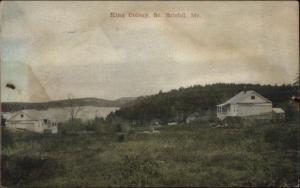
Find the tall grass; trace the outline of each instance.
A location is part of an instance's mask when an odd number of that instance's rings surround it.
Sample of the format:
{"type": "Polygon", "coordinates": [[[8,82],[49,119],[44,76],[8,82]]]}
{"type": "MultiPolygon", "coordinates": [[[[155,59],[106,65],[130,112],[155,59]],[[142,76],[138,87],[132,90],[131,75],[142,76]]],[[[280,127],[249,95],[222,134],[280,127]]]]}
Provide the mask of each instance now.
{"type": "Polygon", "coordinates": [[[296,186],[299,175],[298,140],[299,130],[298,121],[282,122],[252,122],[250,126],[237,125],[236,121],[232,127],[220,128],[208,126],[207,122],[200,122],[189,125],[166,126],[159,129],[160,134],[142,134],[140,129],[130,128],[126,123],[118,122],[112,124],[102,121],[95,121],[84,124],[78,121],[72,128],[69,124],[61,125],[58,135],[37,134],[26,132],[11,132],[4,128],[3,137],[2,186],[15,186],[20,185],[44,187],[49,186],[61,187],[80,186],[86,187],[99,186],[210,186],[296,186]]]}

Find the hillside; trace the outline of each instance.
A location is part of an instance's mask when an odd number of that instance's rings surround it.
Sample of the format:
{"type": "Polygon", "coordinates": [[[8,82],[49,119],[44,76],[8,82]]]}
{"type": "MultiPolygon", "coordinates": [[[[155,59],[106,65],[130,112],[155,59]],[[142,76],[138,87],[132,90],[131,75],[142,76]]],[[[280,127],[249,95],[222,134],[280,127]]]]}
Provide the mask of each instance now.
{"type": "MultiPolygon", "coordinates": [[[[9,112],[16,111],[24,109],[29,109],[44,110],[50,108],[58,108],[69,107],[70,105],[70,101],[66,99],[67,100],[62,100],[43,102],[35,103],[15,102],[3,102],[2,105],[2,110],[5,112],[9,112]]],[[[128,98],[122,98],[114,100],[109,100],[94,98],[86,98],[72,99],[74,104],[80,106],[85,106],[106,107],[119,107],[123,106],[134,99],[135,98],[126,97],[128,98]]]]}
{"type": "Polygon", "coordinates": [[[293,108],[291,108],[292,103],[290,99],[292,95],[296,95],[297,87],[290,85],[282,85],[280,86],[252,84],[224,84],[220,83],[218,84],[206,85],[204,86],[198,85],[190,87],[176,89],[166,92],[160,92],[157,94],[138,98],[128,105],[121,108],[121,109],[110,115],[110,118],[120,117],[126,120],[140,122],[140,123],[147,122],[154,120],[159,120],[163,122],[172,121],[176,118],[184,119],[188,115],[195,112],[215,114],[216,105],[224,102],[242,90],[254,90],[270,100],[271,100],[274,106],[283,108],[289,117],[295,115],[293,108]]]}

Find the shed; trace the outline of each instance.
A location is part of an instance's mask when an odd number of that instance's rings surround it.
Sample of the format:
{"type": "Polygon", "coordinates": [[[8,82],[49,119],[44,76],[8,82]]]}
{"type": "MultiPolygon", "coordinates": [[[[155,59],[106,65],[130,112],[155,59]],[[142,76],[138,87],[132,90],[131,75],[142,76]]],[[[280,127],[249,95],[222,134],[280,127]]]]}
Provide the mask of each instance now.
{"type": "Polygon", "coordinates": [[[281,108],[272,108],[272,113],[273,111],[272,115],[273,119],[285,119],[285,111],[281,108]]]}

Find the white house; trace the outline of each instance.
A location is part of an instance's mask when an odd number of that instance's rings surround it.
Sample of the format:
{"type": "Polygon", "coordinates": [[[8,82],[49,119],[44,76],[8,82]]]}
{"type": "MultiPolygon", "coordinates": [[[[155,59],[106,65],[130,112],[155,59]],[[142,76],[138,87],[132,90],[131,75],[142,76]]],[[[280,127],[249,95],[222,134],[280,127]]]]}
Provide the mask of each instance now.
{"type": "Polygon", "coordinates": [[[28,113],[23,111],[19,111],[6,120],[5,126],[12,129],[19,130],[26,130],[39,133],[49,132],[54,134],[58,132],[57,126],[57,122],[44,118],[37,113],[28,113]]]}
{"type": "Polygon", "coordinates": [[[236,95],[228,100],[224,103],[217,105],[217,117],[222,120],[226,117],[231,116],[237,116],[241,117],[259,115],[270,114],[269,118],[270,116],[272,119],[272,102],[261,95],[254,91],[241,91],[236,95]]]}

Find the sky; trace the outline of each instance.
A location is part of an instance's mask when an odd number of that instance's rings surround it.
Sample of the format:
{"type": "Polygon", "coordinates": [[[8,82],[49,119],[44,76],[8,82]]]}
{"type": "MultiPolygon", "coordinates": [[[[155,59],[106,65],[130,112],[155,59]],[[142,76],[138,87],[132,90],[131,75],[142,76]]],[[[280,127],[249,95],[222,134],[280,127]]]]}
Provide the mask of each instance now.
{"type": "Polygon", "coordinates": [[[299,65],[298,27],[298,3],[294,1],[243,2],[233,1],[223,2],[219,1],[207,2],[135,2],[67,1],[63,2],[55,1],[6,1],[1,3],[0,9],[1,17],[0,53],[1,61],[1,101],[38,102],[52,100],[65,99],[71,94],[75,97],[92,97],[110,99],[155,94],[160,90],[165,91],[199,84],[203,85],[220,82],[233,83],[286,84],[292,83],[297,74],[299,65]],[[186,13],[186,18],[174,17],[166,17],[165,13],[186,13]],[[128,13],[149,14],[149,18],[133,17],[128,17],[128,13]],[[125,18],[111,17],[111,13],[118,13],[125,14],[125,18]],[[15,89],[5,87],[8,82],[16,85],[15,89]],[[190,13],[198,14],[198,18],[191,18],[190,13]],[[153,17],[153,13],[159,13],[161,17],[153,17]]]}

